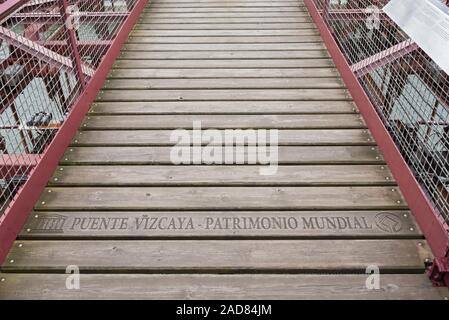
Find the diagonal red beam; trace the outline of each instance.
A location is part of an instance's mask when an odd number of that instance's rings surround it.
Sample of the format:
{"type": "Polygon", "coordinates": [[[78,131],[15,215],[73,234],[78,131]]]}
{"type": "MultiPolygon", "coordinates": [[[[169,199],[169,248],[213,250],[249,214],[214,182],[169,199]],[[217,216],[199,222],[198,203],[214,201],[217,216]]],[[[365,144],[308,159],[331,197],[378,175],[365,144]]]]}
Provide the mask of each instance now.
{"type": "Polygon", "coordinates": [[[352,72],[359,78],[365,75],[376,68],[381,67],[393,61],[402,57],[418,48],[417,44],[410,39],[404,41],[385,50],[375,54],[361,61],[350,66],[352,72]]]}
{"type": "MultiPolygon", "coordinates": [[[[0,26],[0,39],[7,41],[11,45],[20,49],[20,50],[24,51],[42,61],[44,61],[49,64],[61,68],[67,69],[72,72],[74,68],[70,59],[59,54],[37,43],[17,34],[14,32],[6,28],[0,26]]],[[[88,77],[92,76],[95,70],[89,67],[84,65],[83,67],[83,71],[88,77]]]]}

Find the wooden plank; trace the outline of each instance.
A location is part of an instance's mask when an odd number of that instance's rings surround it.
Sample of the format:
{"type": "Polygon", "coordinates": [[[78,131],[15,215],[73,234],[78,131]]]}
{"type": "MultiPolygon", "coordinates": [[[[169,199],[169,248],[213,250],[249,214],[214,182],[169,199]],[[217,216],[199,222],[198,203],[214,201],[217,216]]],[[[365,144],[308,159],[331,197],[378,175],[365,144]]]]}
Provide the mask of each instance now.
{"type": "Polygon", "coordinates": [[[227,60],[232,59],[309,59],[317,59],[328,58],[328,53],[323,50],[319,51],[197,51],[184,51],[186,52],[179,51],[155,51],[151,52],[139,51],[122,51],[119,57],[122,59],[137,59],[150,60],[154,59],[165,60],[205,59],[227,60]]]}
{"type": "MultiPolygon", "coordinates": [[[[252,102],[240,101],[228,101],[223,109],[223,102],[211,101],[177,101],[175,102],[95,102],[92,106],[90,112],[97,114],[137,114],[141,115],[146,114],[279,114],[308,114],[327,113],[331,114],[346,113],[357,113],[357,109],[353,103],[348,101],[328,101],[324,102],[320,101],[256,101],[252,102]]],[[[160,79],[157,83],[164,83],[160,79]]],[[[192,83],[197,80],[191,79],[192,83]]],[[[110,79],[111,83],[115,80],[110,79]]],[[[255,83],[259,80],[254,79],[255,83]]],[[[173,81],[181,81],[176,79],[173,81]]],[[[277,80],[273,79],[274,83],[277,80]]],[[[140,80],[144,82],[147,80],[140,80]]]]}
{"type": "Polygon", "coordinates": [[[369,185],[396,185],[390,171],[382,165],[361,165],[357,166],[351,165],[334,165],[324,166],[320,165],[298,166],[279,166],[274,175],[261,175],[259,166],[245,165],[234,166],[230,165],[225,166],[221,165],[203,166],[193,165],[161,166],[60,166],[49,181],[49,186],[192,186],[247,186],[251,185],[260,186],[269,185],[292,186],[369,185]]]}
{"type": "Polygon", "coordinates": [[[255,50],[253,51],[264,50],[310,50],[315,51],[324,49],[323,43],[235,43],[213,44],[151,44],[125,43],[121,50],[140,51],[212,51],[239,51],[241,50],[246,51],[255,50]]]}
{"type": "MultiPolygon", "coordinates": [[[[194,3],[220,3],[220,4],[224,3],[228,4],[237,3],[252,3],[269,2],[271,1],[266,0],[229,0],[225,2],[223,2],[216,0],[158,0],[154,2],[151,2],[150,7],[154,4],[166,4],[171,3],[175,4],[194,3]]],[[[289,3],[294,2],[299,5],[301,5],[301,3],[296,0],[276,0],[276,2],[289,3]]]]}
{"type": "MultiPolygon", "coordinates": [[[[173,164],[170,158],[171,147],[74,147],[67,150],[61,160],[61,164],[93,164],[91,165],[104,164],[112,165],[125,164],[145,165],[152,164],[173,164]]],[[[371,146],[301,146],[295,147],[291,146],[280,146],[278,149],[278,158],[279,164],[376,164],[383,164],[384,162],[376,147],[371,146]]],[[[240,156],[242,151],[239,150],[235,153],[240,156]]]]}
{"type": "Polygon", "coordinates": [[[137,89],[168,89],[172,90],[193,89],[200,89],[204,90],[211,89],[332,89],[345,88],[343,82],[338,78],[274,78],[240,78],[236,79],[228,78],[213,78],[209,79],[108,79],[102,89],[112,89],[119,90],[128,89],[132,90],[137,89]]]}
{"type": "Polygon", "coordinates": [[[268,29],[269,30],[290,30],[290,29],[298,31],[305,29],[315,29],[316,28],[314,24],[310,22],[281,22],[277,23],[273,22],[257,23],[258,22],[250,23],[225,23],[227,22],[215,23],[210,22],[208,23],[173,23],[169,24],[161,22],[159,19],[158,22],[153,23],[149,22],[142,22],[138,23],[134,26],[134,30],[192,30],[190,31],[200,30],[204,31],[209,30],[236,30],[234,31],[243,30],[248,30],[255,31],[268,29]]]}
{"type": "MultiPolygon", "coordinates": [[[[159,1],[151,2],[150,6],[154,4],[177,4],[196,3],[194,4],[200,3],[209,4],[218,3],[222,5],[225,4],[229,4],[229,5],[237,3],[246,3],[250,4],[257,3],[271,3],[270,1],[266,1],[256,0],[255,1],[249,0],[227,0],[226,2],[214,0],[173,0],[175,1],[163,0],[164,1],[157,0],[159,1]]],[[[297,2],[299,1],[287,0],[276,0],[276,3],[294,3],[298,5],[299,7],[302,4],[297,2]]]]}
{"type": "Polygon", "coordinates": [[[334,77],[338,76],[337,70],[333,68],[291,68],[287,69],[277,68],[265,69],[261,68],[257,69],[235,69],[227,68],[199,69],[141,69],[138,68],[134,69],[114,69],[110,71],[109,78],[134,78],[138,79],[153,78],[174,78],[181,79],[204,78],[268,78],[296,78],[300,77],[304,78],[311,77],[334,77]]]}
{"type": "Polygon", "coordinates": [[[163,36],[157,37],[150,37],[130,36],[128,39],[127,44],[200,44],[234,44],[277,43],[285,44],[286,43],[318,43],[321,45],[322,41],[321,37],[317,35],[307,35],[305,36],[246,36],[240,36],[236,37],[230,36],[206,37],[197,36],[193,37],[167,37],[163,36]]]}
{"type": "MultiPolygon", "coordinates": [[[[165,60],[161,59],[143,60],[125,59],[127,60],[117,60],[114,65],[114,69],[123,68],[160,68],[164,69],[171,68],[194,68],[196,69],[201,68],[205,69],[214,68],[319,68],[334,67],[332,60],[328,59],[253,59],[255,60],[244,59],[240,60],[236,59],[220,60],[216,59],[206,60],[201,60],[197,59],[193,60],[189,60],[185,59],[181,60],[165,60]]],[[[317,78],[310,77],[310,81],[322,81],[322,79],[316,80],[317,78]]],[[[273,79],[264,79],[266,82],[273,79]]],[[[253,77],[250,81],[254,81],[253,77]]],[[[230,80],[234,82],[236,80],[230,80]]]]}
{"type": "MultiPolygon", "coordinates": [[[[109,130],[105,131],[89,130],[78,132],[72,142],[72,146],[165,146],[176,144],[170,141],[171,130],[125,130],[113,131],[109,130]]],[[[281,146],[295,145],[310,146],[315,146],[326,145],[330,146],[341,145],[375,145],[372,135],[367,130],[359,129],[339,129],[315,130],[311,130],[279,130],[278,144],[281,146]]],[[[203,144],[208,144],[205,138],[203,144]]]]}
{"type": "Polygon", "coordinates": [[[316,51],[197,51],[154,51],[150,52],[140,51],[121,51],[119,58],[121,60],[167,60],[219,60],[223,61],[228,60],[247,60],[249,61],[259,59],[269,60],[270,59],[284,60],[293,59],[305,59],[316,60],[330,58],[327,52],[323,50],[318,50],[316,51]]]}
{"type": "Polygon", "coordinates": [[[145,89],[141,90],[104,90],[99,93],[96,101],[177,101],[181,100],[188,101],[255,101],[260,100],[265,101],[269,100],[273,101],[288,100],[312,100],[316,101],[337,100],[351,100],[347,90],[343,89],[304,89],[300,90],[292,89],[215,89],[204,90],[200,89],[182,90],[145,89]]]}
{"type": "Polygon", "coordinates": [[[306,12],[286,12],[279,10],[274,11],[262,12],[251,12],[253,11],[245,12],[240,12],[238,11],[234,12],[230,11],[220,12],[187,12],[175,13],[143,12],[140,17],[143,21],[147,20],[158,19],[175,19],[198,18],[243,18],[241,19],[250,18],[279,18],[283,19],[287,18],[306,19],[310,19],[310,15],[306,12]]]}
{"type": "Polygon", "coordinates": [[[424,260],[432,255],[423,240],[250,240],[245,241],[233,240],[170,240],[100,241],[57,241],[23,240],[14,244],[1,271],[33,271],[56,270],[64,272],[68,265],[77,265],[81,271],[91,270],[121,272],[161,272],[165,271],[182,272],[190,271],[201,272],[218,272],[267,271],[271,270],[304,272],[309,271],[352,271],[365,272],[368,265],[377,265],[382,272],[394,271],[398,270],[423,273],[424,269],[424,260]]]}
{"type": "Polygon", "coordinates": [[[324,274],[316,275],[306,275],[302,274],[292,275],[255,274],[235,275],[199,275],[109,274],[83,274],[80,290],[67,290],[64,285],[67,275],[61,274],[0,274],[5,280],[0,286],[0,299],[42,299],[46,300],[51,299],[127,299],[131,297],[135,299],[179,299],[184,300],[217,299],[235,300],[246,299],[255,300],[260,299],[267,300],[308,299],[325,300],[371,299],[387,300],[406,299],[404,300],[419,299],[440,300],[448,297],[447,289],[440,289],[433,287],[427,276],[422,274],[382,274],[380,290],[367,290],[366,285],[367,275],[351,275],[347,274],[329,275],[324,274]]]}
{"type": "Polygon", "coordinates": [[[380,209],[384,210],[407,209],[406,205],[399,192],[393,191],[392,187],[194,187],[122,187],[118,188],[106,187],[85,187],[69,188],[52,187],[43,192],[35,208],[39,210],[195,210],[335,210],[361,210],[380,209]]]}
{"type": "Polygon", "coordinates": [[[206,36],[213,37],[230,36],[234,37],[245,36],[245,37],[252,36],[304,36],[319,35],[318,31],[313,29],[285,30],[268,29],[250,30],[187,30],[154,30],[135,30],[130,34],[134,37],[191,37],[206,36]]]}
{"type": "Polygon", "coordinates": [[[152,3],[148,9],[151,11],[156,9],[175,8],[249,8],[265,8],[276,7],[274,8],[288,7],[297,8],[302,10],[306,10],[305,7],[296,1],[284,1],[262,2],[228,1],[224,2],[186,2],[182,3],[176,2],[166,2],[152,3]]]}
{"type": "Polygon", "coordinates": [[[143,11],[143,17],[156,15],[160,13],[207,13],[205,14],[214,13],[254,13],[263,12],[271,14],[285,12],[289,14],[293,14],[304,15],[309,13],[305,7],[293,6],[285,6],[267,7],[263,6],[259,7],[254,5],[249,7],[237,7],[233,6],[217,7],[218,6],[210,7],[189,7],[185,6],[181,7],[159,7],[153,6],[143,11]]]}
{"type": "Polygon", "coordinates": [[[291,11],[308,12],[307,8],[299,3],[287,3],[277,2],[277,7],[272,4],[267,6],[266,3],[261,2],[255,3],[232,2],[230,3],[224,3],[220,4],[214,3],[179,3],[175,4],[165,3],[160,3],[152,4],[142,10],[146,13],[165,11],[169,12],[207,12],[219,10],[221,12],[226,12],[227,9],[232,12],[241,10],[246,11],[251,11],[253,9],[257,12],[262,11],[260,12],[282,11],[291,11]],[[184,7],[188,11],[181,11],[184,7]]]}
{"type": "Polygon", "coordinates": [[[309,129],[326,128],[330,129],[343,128],[365,128],[365,126],[361,121],[360,116],[353,114],[327,114],[313,115],[310,114],[306,115],[137,115],[121,116],[113,115],[91,116],[87,117],[83,124],[83,129],[172,129],[184,128],[189,129],[193,128],[193,122],[200,122],[201,129],[214,128],[220,129],[229,128],[251,129],[256,128],[303,129],[309,129]]]}
{"type": "Polygon", "coordinates": [[[275,17],[211,17],[199,17],[195,18],[191,17],[180,18],[182,17],[174,18],[166,17],[168,18],[152,17],[138,19],[138,24],[185,24],[208,23],[212,24],[221,23],[225,23],[229,24],[234,23],[242,23],[246,24],[251,23],[295,23],[306,23],[312,26],[316,27],[313,23],[311,18],[307,16],[301,17],[296,15],[293,17],[287,17],[283,16],[275,17]]]}
{"type": "Polygon", "coordinates": [[[278,17],[247,17],[249,16],[241,17],[210,17],[206,16],[202,17],[172,17],[168,16],[164,18],[157,17],[153,17],[141,18],[138,23],[168,24],[189,23],[209,23],[213,24],[218,23],[308,23],[312,24],[312,19],[309,17],[300,17],[296,16],[290,17],[286,17],[283,15],[278,17]]]}
{"type": "Polygon", "coordinates": [[[378,210],[366,211],[353,211],[345,210],[343,211],[195,211],[145,211],[135,212],[118,211],[114,212],[82,211],[36,211],[31,214],[19,236],[20,240],[45,239],[159,239],[164,238],[168,239],[195,238],[235,239],[239,238],[256,239],[267,238],[298,239],[359,238],[371,239],[414,238],[419,239],[423,237],[416,223],[408,211],[391,211],[387,212],[378,210]]]}

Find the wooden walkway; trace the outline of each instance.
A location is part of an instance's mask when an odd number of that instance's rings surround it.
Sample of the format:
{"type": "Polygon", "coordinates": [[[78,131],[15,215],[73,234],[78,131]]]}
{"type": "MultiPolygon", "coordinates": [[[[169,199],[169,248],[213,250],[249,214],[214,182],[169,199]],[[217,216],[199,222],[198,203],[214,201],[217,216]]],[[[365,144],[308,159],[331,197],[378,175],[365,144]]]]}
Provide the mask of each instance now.
{"type": "Polygon", "coordinates": [[[148,6],[123,49],[104,87],[52,178],[1,269],[0,298],[163,298],[366,299],[441,299],[447,292],[433,288],[424,273],[424,261],[433,257],[372,138],[342,82],[302,1],[276,0],[157,0],[148,6]],[[201,121],[202,129],[279,129],[279,167],[276,175],[259,175],[259,165],[173,165],[170,159],[172,129],[191,129],[194,121],[201,121]],[[79,291],[66,289],[66,268],[70,265],[79,266],[82,274],[79,291]],[[379,290],[368,290],[365,285],[368,265],[377,265],[381,272],[379,290]]]}

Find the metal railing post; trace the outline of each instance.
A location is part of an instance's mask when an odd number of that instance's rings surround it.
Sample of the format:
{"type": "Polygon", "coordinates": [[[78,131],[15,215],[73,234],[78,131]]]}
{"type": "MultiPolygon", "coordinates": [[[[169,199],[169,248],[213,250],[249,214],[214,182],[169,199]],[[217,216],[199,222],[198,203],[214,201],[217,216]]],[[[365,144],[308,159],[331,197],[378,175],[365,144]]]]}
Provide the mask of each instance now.
{"type": "Polygon", "coordinates": [[[64,20],[64,27],[68,35],[68,39],[70,48],[70,52],[74,69],[76,73],[82,89],[84,89],[86,85],[85,80],[85,76],[82,67],[81,55],[80,55],[77,44],[77,37],[74,28],[68,26],[68,22],[71,17],[70,12],[69,14],[70,6],[68,0],[60,0],[61,4],[61,14],[64,20]]]}

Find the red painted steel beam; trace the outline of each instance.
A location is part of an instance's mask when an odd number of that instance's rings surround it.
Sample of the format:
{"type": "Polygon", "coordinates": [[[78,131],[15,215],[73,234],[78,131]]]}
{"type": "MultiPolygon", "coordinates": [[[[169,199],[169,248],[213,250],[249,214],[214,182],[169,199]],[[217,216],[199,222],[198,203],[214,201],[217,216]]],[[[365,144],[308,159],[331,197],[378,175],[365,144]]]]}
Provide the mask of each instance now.
{"type": "MultiPolygon", "coordinates": [[[[81,58],[79,51],[79,48],[77,44],[77,37],[74,29],[68,27],[64,22],[64,27],[66,32],[68,36],[68,43],[70,47],[69,51],[72,59],[72,64],[74,67],[75,72],[82,89],[85,89],[86,81],[81,58]]],[[[69,4],[68,0],[60,0],[61,6],[61,16],[63,17],[63,21],[67,21],[71,18],[69,12],[68,13],[69,8],[69,4]]]]}
{"type": "MultiPolygon", "coordinates": [[[[69,58],[63,56],[41,45],[37,41],[32,41],[24,37],[19,35],[8,29],[0,26],[0,39],[7,41],[9,44],[22,50],[42,61],[44,61],[50,65],[60,68],[68,69],[68,71],[72,71],[73,67],[72,63],[69,58]]],[[[83,66],[83,70],[86,75],[90,77],[96,71],[87,66],[83,66]]]]}
{"type": "Polygon", "coordinates": [[[68,115],[66,120],[62,125],[52,141],[42,155],[40,160],[30,173],[29,179],[27,180],[4,213],[0,218],[0,265],[4,262],[9,250],[23,226],[25,222],[57,166],[66,149],[72,140],[97,94],[101,88],[115,60],[118,56],[121,48],[148,1],[149,0],[138,0],[128,17],[120,28],[112,44],[83,92],[78,98],[72,107],[68,115]]]}
{"type": "Polygon", "coordinates": [[[372,103],[350,67],[332,35],[319,13],[315,5],[313,0],[303,0],[308,9],[335,64],[339,71],[359,110],[376,141],[402,193],[415,217],[433,252],[436,257],[444,257],[448,254],[449,242],[449,230],[447,225],[429,200],[402,156],[372,103]]]}
{"type": "Polygon", "coordinates": [[[350,67],[352,72],[359,78],[374,70],[400,58],[409,53],[419,48],[411,39],[407,39],[409,40],[404,41],[385,50],[375,54],[359,62],[354,64],[350,67]]]}
{"type": "MultiPolygon", "coordinates": [[[[77,40],[76,43],[77,46],[87,48],[97,48],[97,49],[102,47],[106,48],[110,46],[111,45],[113,41],[111,40],[77,40]]],[[[35,41],[40,45],[49,48],[53,48],[57,51],[60,50],[64,52],[66,52],[68,44],[67,41],[63,40],[44,40],[40,41],[35,41]]]]}
{"type": "Polygon", "coordinates": [[[24,154],[0,154],[0,163],[3,163],[0,167],[0,179],[11,178],[16,175],[19,174],[23,175],[29,173],[34,166],[39,162],[40,155],[36,154],[31,154],[28,153],[24,154]]]}

